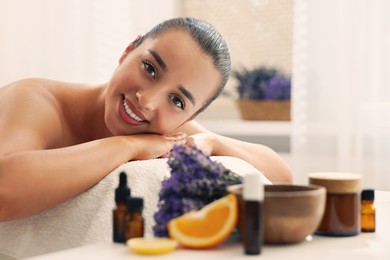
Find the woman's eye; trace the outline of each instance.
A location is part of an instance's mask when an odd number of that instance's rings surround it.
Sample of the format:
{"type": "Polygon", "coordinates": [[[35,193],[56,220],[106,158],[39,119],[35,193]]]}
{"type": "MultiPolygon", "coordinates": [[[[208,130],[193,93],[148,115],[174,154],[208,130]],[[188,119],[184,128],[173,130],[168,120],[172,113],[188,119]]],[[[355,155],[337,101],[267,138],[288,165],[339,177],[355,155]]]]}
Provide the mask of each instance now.
{"type": "Polygon", "coordinates": [[[184,101],[179,97],[174,95],[172,96],[171,97],[172,102],[173,100],[174,105],[178,107],[182,110],[184,110],[185,106],[185,105],[184,101]]]}
{"type": "Polygon", "coordinates": [[[157,71],[153,65],[149,62],[148,61],[144,61],[144,63],[143,61],[144,67],[147,72],[151,77],[155,79],[157,76],[157,71]]]}

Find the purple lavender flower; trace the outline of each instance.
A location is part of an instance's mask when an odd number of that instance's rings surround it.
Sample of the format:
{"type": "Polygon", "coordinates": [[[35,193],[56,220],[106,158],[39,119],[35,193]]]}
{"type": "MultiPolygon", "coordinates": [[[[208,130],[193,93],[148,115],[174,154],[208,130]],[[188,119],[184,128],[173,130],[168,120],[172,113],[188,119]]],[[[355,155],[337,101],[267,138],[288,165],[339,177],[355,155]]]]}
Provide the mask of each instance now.
{"type": "Polygon", "coordinates": [[[283,75],[280,71],[275,68],[261,67],[251,70],[243,69],[240,71],[233,71],[233,75],[238,81],[237,91],[239,95],[240,99],[265,100],[286,100],[290,99],[291,93],[291,84],[290,79],[283,75]]]}
{"type": "Polygon", "coordinates": [[[222,197],[227,194],[226,188],[230,185],[241,183],[240,177],[236,174],[227,169],[221,164],[212,160],[195,147],[191,147],[183,145],[176,145],[168,158],[168,164],[171,170],[171,177],[162,182],[162,188],[159,194],[158,210],[154,216],[156,224],[153,228],[155,236],[160,237],[164,237],[168,236],[167,225],[170,220],[192,210],[197,210],[213,201],[222,197]]]}
{"type": "Polygon", "coordinates": [[[291,83],[289,79],[282,75],[276,75],[273,77],[265,83],[264,92],[264,99],[275,100],[289,100],[291,96],[291,83]]]}

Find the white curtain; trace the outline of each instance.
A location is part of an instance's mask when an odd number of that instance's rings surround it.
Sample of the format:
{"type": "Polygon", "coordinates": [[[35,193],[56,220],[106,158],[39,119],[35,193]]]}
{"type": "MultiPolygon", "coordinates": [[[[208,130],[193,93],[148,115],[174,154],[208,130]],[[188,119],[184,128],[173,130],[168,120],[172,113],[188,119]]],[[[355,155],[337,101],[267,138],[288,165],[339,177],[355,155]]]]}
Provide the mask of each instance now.
{"type": "Polygon", "coordinates": [[[334,171],[355,172],[363,175],[363,187],[390,190],[390,0],[295,0],[294,15],[293,75],[292,148],[293,167],[297,182],[307,182],[307,173],[315,171],[334,171]]]}
{"type": "Polygon", "coordinates": [[[122,52],[131,41],[139,34],[143,34],[154,25],[166,19],[171,18],[177,15],[177,0],[170,0],[166,1],[152,0],[141,1],[135,0],[0,0],[0,86],[25,77],[43,77],[57,80],[99,83],[106,82],[115,68],[122,52]]]}

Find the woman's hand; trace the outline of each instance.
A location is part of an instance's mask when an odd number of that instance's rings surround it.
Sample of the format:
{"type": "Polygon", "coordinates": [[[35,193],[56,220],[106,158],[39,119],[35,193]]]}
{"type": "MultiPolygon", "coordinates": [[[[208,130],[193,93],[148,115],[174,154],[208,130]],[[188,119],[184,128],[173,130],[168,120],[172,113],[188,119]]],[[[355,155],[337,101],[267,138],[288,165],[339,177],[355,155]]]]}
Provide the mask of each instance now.
{"type": "Polygon", "coordinates": [[[175,144],[185,144],[187,140],[186,137],[188,136],[184,133],[179,133],[175,134],[167,134],[163,135],[153,134],[140,134],[128,136],[131,138],[129,145],[134,146],[135,151],[135,155],[133,160],[141,160],[152,159],[156,158],[163,157],[172,149],[175,144]]]}
{"type": "Polygon", "coordinates": [[[187,141],[186,144],[195,146],[199,149],[205,154],[208,155],[212,155],[214,150],[215,140],[216,136],[212,133],[198,133],[187,137],[187,141]]]}

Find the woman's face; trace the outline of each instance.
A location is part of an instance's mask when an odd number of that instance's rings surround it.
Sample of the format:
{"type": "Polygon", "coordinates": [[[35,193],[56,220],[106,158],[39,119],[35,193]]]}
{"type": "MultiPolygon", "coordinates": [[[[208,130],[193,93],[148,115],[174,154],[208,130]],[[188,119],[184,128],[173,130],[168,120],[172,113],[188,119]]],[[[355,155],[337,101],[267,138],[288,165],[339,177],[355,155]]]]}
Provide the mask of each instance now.
{"type": "Polygon", "coordinates": [[[120,60],[120,64],[116,70],[107,86],[107,91],[105,107],[105,123],[113,135],[121,135],[143,133],[170,133],[190,119],[193,114],[202,107],[205,103],[215,92],[221,81],[221,77],[209,56],[203,53],[198,45],[187,32],[179,30],[167,30],[154,39],[150,38],[145,39],[142,44],[135,48],[132,44],[126,50],[120,60]]]}

